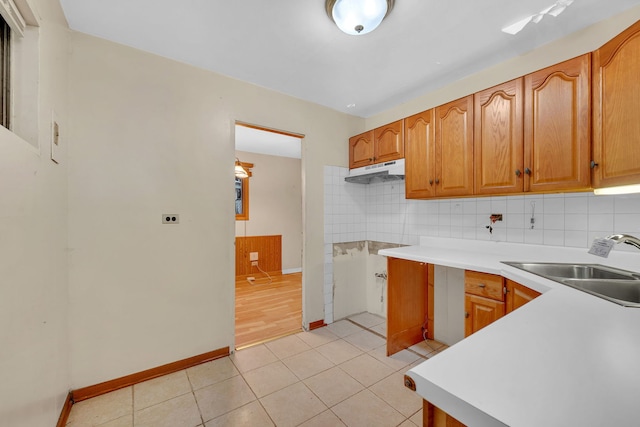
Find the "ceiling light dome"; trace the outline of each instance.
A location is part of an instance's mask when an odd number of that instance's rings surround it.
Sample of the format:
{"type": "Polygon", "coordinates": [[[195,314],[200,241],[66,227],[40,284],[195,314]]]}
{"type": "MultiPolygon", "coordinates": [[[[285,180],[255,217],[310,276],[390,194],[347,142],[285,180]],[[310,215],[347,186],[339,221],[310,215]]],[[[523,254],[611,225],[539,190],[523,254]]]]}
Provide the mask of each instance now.
{"type": "Polygon", "coordinates": [[[341,30],[346,33],[352,35],[364,35],[376,29],[392,9],[394,4],[394,0],[326,0],[326,9],[327,13],[341,30]]]}

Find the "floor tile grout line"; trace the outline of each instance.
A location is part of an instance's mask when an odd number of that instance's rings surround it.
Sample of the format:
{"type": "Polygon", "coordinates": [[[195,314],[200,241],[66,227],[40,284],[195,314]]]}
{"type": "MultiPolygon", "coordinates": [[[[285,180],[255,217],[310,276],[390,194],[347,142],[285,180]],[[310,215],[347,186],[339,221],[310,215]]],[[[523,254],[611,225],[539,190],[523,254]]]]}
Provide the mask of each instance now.
{"type": "MultiPolygon", "coordinates": [[[[380,379],[374,383],[369,386],[362,384],[359,380],[355,378],[342,368],[339,366],[341,365],[353,359],[353,358],[347,360],[339,364],[329,360],[334,365],[331,367],[323,370],[309,377],[302,379],[289,368],[283,361],[283,359],[278,358],[278,361],[272,363],[281,362],[298,380],[296,383],[288,385],[277,390],[275,390],[264,396],[256,398],[262,404],[261,399],[265,398],[270,395],[293,385],[297,383],[302,383],[312,394],[318,398],[320,402],[324,404],[329,410],[335,406],[347,400],[357,394],[365,390],[368,390],[383,401],[397,412],[404,417],[404,414],[399,411],[389,402],[388,402],[383,398],[379,396],[369,388],[380,382],[384,380],[400,371],[401,370],[394,370],[388,375],[380,379]],[[347,397],[336,403],[330,406],[325,403],[307,384],[305,381],[317,375],[319,375],[333,368],[337,368],[339,369],[359,384],[363,388],[356,393],[347,397]]],[[[293,357],[299,354],[313,350],[317,351],[316,348],[311,348],[295,355],[288,356],[288,357],[293,357]]],[[[359,348],[362,353],[355,357],[358,357],[370,353],[359,348]]],[[[344,338],[339,338],[330,342],[338,341],[342,341],[349,344],[344,338]]],[[[244,377],[244,373],[240,373],[240,374],[248,385],[248,381],[244,377]]],[[[336,413],[332,411],[336,416],[340,419],[336,413]]],[[[361,325],[356,325],[364,329],[361,325]]],[[[323,354],[318,352],[321,356],[323,354]]],[[[388,368],[393,369],[392,366],[388,368]]],[[[246,373],[251,372],[250,370],[246,373]]],[[[255,369],[260,369],[259,367],[255,369]]],[[[252,387],[249,385],[250,389],[252,387]]],[[[407,419],[410,417],[405,417],[407,419]]],[[[303,423],[307,421],[306,419],[303,423]]],[[[375,349],[370,350],[374,351],[375,349]]]]}
{"type": "MultiPolygon", "coordinates": [[[[231,377],[220,380],[199,388],[198,390],[232,379],[233,377],[240,376],[253,395],[254,400],[224,413],[218,415],[207,422],[217,419],[252,403],[257,402],[266,414],[271,422],[276,423],[261,401],[268,396],[289,386],[299,383],[315,396],[326,409],[306,420],[302,421],[303,424],[328,410],[339,419],[342,420],[333,410],[334,407],[342,403],[356,395],[366,390],[383,401],[401,415],[406,421],[420,412],[420,408],[408,416],[406,416],[398,410],[395,405],[375,393],[371,388],[377,384],[388,379],[389,377],[407,369],[408,366],[417,362],[421,359],[428,359],[430,355],[436,354],[448,347],[442,344],[439,349],[432,351],[428,356],[411,349],[407,350],[420,359],[407,363],[405,367],[398,369],[384,362],[376,356],[380,356],[380,354],[372,354],[381,347],[367,349],[356,346],[345,339],[349,336],[365,330],[381,338],[387,338],[382,334],[346,317],[345,320],[357,327],[358,331],[344,336],[340,336],[332,332],[334,338],[315,346],[298,337],[302,341],[310,348],[298,354],[314,350],[332,365],[306,378],[301,378],[297,375],[285,364],[283,359],[278,356],[266,345],[262,344],[275,359],[273,363],[278,362],[282,363],[290,373],[291,372],[297,381],[285,387],[275,390],[264,396],[259,398],[245,377],[245,375],[260,367],[254,368],[245,372],[240,371],[240,366],[237,362],[233,360],[233,354],[227,357],[235,371],[231,377]],[[337,368],[358,383],[363,388],[350,396],[346,397],[330,406],[326,403],[307,385],[306,381],[333,368],[337,368]],[[392,372],[368,386],[362,383],[342,368],[342,365],[352,360],[365,354],[384,364],[393,371],[392,372]],[[339,363],[337,363],[323,355],[318,349],[323,346],[335,342],[341,342],[352,346],[362,353],[339,363]]],[[[159,405],[176,398],[184,396],[188,393],[192,394],[203,427],[205,424],[204,416],[196,397],[193,380],[189,374],[187,369],[182,369],[189,385],[190,391],[186,393],[179,394],[170,398],[138,410],[135,407],[135,387],[131,385],[131,422],[135,425],[136,412],[159,405]]],[[[291,355],[287,357],[292,357],[296,355],[291,355]]]]}
{"type": "MultiPolygon", "coordinates": [[[[362,328],[363,329],[376,335],[381,338],[386,339],[386,336],[365,326],[354,321],[349,318],[345,318],[344,320],[346,320],[357,326],[362,328]]],[[[354,334],[350,334],[348,335],[352,335],[354,334]]],[[[373,325],[376,326],[378,325],[373,325]]]]}

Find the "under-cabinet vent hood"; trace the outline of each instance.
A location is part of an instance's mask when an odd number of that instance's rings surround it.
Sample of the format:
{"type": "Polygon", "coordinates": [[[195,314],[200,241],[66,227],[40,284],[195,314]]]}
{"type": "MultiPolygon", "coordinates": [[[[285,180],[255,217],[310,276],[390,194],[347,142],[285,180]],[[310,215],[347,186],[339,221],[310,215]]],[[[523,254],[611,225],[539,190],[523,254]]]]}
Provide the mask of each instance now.
{"type": "Polygon", "coordinates": [[[372,182],[378,182],[396,180],[404,180],[405,174],[405,159],[400,159],[392,161],[386,162],[371,165],[349,170],[349,175],[345,177],[345,181],[353,183],[368,184],[372,182]]]}

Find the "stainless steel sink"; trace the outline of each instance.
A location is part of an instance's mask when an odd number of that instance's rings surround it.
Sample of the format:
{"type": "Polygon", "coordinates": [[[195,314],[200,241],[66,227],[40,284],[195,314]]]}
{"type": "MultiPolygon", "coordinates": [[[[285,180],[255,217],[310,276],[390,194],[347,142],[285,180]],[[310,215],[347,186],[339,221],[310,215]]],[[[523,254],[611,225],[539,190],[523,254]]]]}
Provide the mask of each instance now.
{"type": "Polygon", "coordinates": [[[524,262],[503,262],[503,263],[555,281],[624,306],[633,307],[640,307],[640,274],[616,268],[595,264],[542,263],[524,262]]]}
{"type": "Polygon", "coordinates": [[[640,275],[628,271],[595,264],[577,264],[555,263],[532,263],[510,262],[504,262],[504,263],[544,277],[553,277],[565,279],[601,279],[624,280],[640,280],[640,275]]]}
{"type": "Polygon", "coordinates": [[[574,287],[574,288],[600,296],[605,296],[609,299],[622,305],[629,306],[640,306],[640,283],[636,280],[617,280],[613,281],[609,280],[593,279],[564,279],[561,283],[574,287]]]}

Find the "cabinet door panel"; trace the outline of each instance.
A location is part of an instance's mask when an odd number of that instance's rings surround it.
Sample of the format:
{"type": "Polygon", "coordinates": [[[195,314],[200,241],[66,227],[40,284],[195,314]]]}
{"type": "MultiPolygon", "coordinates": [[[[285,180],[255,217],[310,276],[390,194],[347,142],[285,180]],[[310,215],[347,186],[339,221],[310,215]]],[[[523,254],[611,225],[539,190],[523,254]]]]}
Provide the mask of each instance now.
{"type": "Polygon", "coordinates": [[[394,258],[388,258],[387,323],[387,356],[391,355],[423,340],[422,328],[427,322],[427,317],[428,304],[427,300],[428,264],[424,263],[394,258]]]}
{"type": "Polygon", "coordinates": [[[522,306],[541,295],[540,293],[536,291],[506,278],[507,295],[506,296],[506,313],[509,313],[522,306]]]}
{"type": "Polygon", "coordinates": [[[497,194],[522,192],[524,179],[523,162],[523,112],[522,79],[517,79],[478,93],[474,94],[474,114],[475,120],[474,133],[475,187],[475,194],[497,194]]]}
{"type": "Polygon", "coordinates": [[[525,191],[539,191],[585,189],[590,186],[590,91],[590,53],[525,76],[525,168],[530,172],[525,175],[525,191]]]}
{"type": "Polygon", "coordinates": [[[369,131],[362,134],[354,136],[349,139],[349,169],[365,166],[373,163],[374,151],[374,138],[373,131],[369,131]]]}
{"type": "Polygon", "coordinates": [[[434,110],[432,109],[412,116],[405,119],[405,167],[406,171],[405,182],[406,198],[429,198],[435,196],[435,187],[434,183],[435,169],[435,141],[434,110]]]}
{"type": "Polygon", "coordinates": [[[473,95],[436,107],[436,192],[438,196],[456,196],[473,194],[473,95]]]}
{"type": "Polygon", "coordinates": [[[423,427],[466,427],[466,425],[462,423],[426,400],[423,400],[423,427]]]}
{"type": "Polygon", "coordinates": [[[465,273],[465,293],[490,298],[495,300],[504,301],[504,280],[502,276],[498,275],[467,270],[465,273]]]}
{"type": "Polygon", "coordinates": [[[468,294],[465,294],[465,337],[474,333],[502,317],[505,313],[505,303],[486,298],[468,294]]]}
{"type": "Polygon", "coordinates": [[[374,130],[374,163],[379,163],[387,161],[399,159],[404,157],[404,135],[403,120],[399,120],[374,130]]]}
{"type": "Polygon", "coordinates": [[[640,122],[638,115],[640,108],[640,29],[640,21],[613,39],[595,52],[593,58],[594,116],[594,139],[593,143],[594,159],[598,164],[594,171],[594,187],[602,187],[640,183],[640,122]]]}

